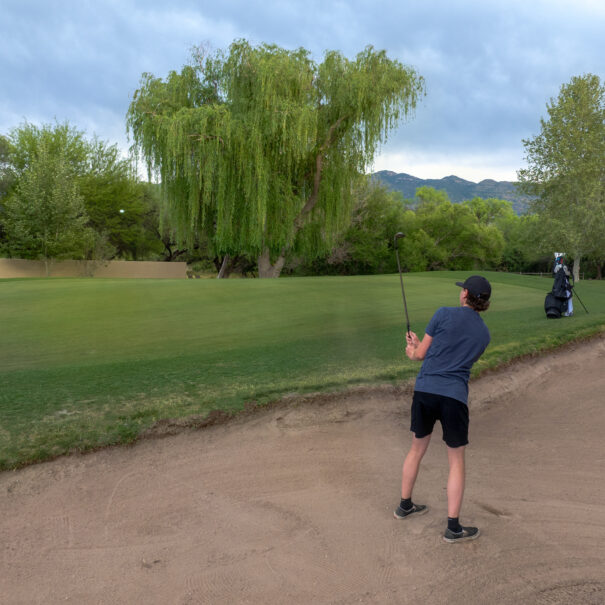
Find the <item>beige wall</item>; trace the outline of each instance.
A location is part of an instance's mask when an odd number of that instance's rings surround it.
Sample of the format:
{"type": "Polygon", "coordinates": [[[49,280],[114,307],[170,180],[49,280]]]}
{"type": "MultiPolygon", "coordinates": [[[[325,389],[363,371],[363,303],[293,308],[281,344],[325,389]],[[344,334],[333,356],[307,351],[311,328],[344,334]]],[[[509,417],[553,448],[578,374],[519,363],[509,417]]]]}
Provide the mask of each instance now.
{"type": "MultiPolygon", "coordinates": [[[[187,278],[187,264],[183,262],[120,261],[81,261],[65,260],[50,263],[49,277],[86,277],[109,278],[162,278],[183,279],[187,278]]],[[[35,277],[46,277],[45,262],[20,259],[0,259],[0,278],[35,277]]]]}

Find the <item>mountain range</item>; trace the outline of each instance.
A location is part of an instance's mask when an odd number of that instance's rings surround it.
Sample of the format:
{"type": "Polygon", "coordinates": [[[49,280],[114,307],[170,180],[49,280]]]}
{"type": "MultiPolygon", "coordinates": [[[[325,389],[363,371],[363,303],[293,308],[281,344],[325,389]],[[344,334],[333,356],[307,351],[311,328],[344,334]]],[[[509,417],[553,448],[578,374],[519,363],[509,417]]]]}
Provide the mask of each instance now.
{"type": "Polygon", "coordinates": [[[410,200],[415,199],[417,188],[426,186],[445,191],[451,202],[457,203],[477,197],[485,199],[494,198],[510,201],[516,213],[521,214],[526,211],[531,198],[517,191],[515,182],[506,181],[498,181],[487,179],[477,183],[465,180],[454,175],[438,179],[421,179],[405,173],[397,173],[385,170],[373,173],[372,177],[377,179],[386,185],[391,190],[401,192],[404,198],[410,200]]]}

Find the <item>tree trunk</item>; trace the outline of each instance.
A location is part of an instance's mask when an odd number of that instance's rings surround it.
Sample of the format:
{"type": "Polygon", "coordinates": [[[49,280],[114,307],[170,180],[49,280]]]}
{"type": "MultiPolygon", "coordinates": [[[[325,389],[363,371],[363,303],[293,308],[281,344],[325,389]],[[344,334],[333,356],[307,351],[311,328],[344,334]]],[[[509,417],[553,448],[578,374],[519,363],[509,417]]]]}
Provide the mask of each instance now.
{"type": "Polygon", "coordinates": [[[268,249],[265,249],[262,254],[258,258],[258,274],[259,278],[278,278],[285,263],[285,255],[281,253],[274,264],[271,263],[270,254],[268,249]]]}
{"type": "Polygon", "coordinates": [[[231,271],[230,255],[226,254],[223,259],[217,278],[218,279],[228,278],[231,271]]]}
{"type": "Polygon", "coordinates": [[[580,281],[580,257],[579,255],[574,258],[573,265],[573,278],[574,282],[580,281]]]}

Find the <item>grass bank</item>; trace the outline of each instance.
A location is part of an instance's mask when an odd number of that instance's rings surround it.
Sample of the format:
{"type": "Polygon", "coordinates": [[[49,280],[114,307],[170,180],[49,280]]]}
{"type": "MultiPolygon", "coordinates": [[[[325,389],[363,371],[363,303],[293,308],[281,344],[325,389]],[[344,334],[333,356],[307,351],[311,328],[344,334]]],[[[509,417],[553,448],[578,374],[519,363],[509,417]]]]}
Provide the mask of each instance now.
{"type": "MultiPolygon", "coordinates": [[[[63,279],[0,280],[0,315],[3,320],[0,344],[0,470],[70,452],[131,441],[157,420],[207,414],[211,410],[238,411],[248,402],[262,403],[292,392],[339,390],[352,385],[404,381],[414,376],[419,366],[403,358],[404,317],[398,275],[257,280],[119,280],[63,279]]],[[[580,282],[578,292],[591,313],[587,315],[576,301],[576,315],[570,319],[546,320],[543,309],[544,296],[553,283],[550,279],[494,273],[487,274],[493,285],[493,303],[485,318],[492,334],[492,344],[476,366],[475,373],[507,363],[517,357],[546,350],[605,331],[605,282],[580,282]]],[[[453,284],[469,273],[439,272],[405,275],[405,284],[412,329],[421,334],[436,307],[457,304],[459,289],[453,284]]]]}

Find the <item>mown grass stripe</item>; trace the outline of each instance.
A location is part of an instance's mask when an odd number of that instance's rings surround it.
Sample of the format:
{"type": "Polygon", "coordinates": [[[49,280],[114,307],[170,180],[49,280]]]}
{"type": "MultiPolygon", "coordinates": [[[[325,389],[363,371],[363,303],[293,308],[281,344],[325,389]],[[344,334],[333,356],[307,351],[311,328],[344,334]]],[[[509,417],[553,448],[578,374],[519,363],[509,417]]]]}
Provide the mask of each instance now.
{"type": "MultiPolygon", "coordinates": [[[[291,392],[338,390],[354,384],[404,381],[414,376],[419,366],[403,357],[404,317],[398,275],[260,280],[98,280],[90,279],[0,280],[0,315],[3,319],[0,340],[0,468],[9,468],[76,449],[84,450],[131,440],[157,420],[207,414],[211,409],[240,410],[249,401],[263,402],[291,392]]],[[[493,304],[485,316],[493,342],[475,368],[477,372],[605,330],[605,282],[582,282],[577,286],[590,312],[587,316],[579,306],[573,319],[546,320],[542,302],[553,281],[543,278],[491,273],[493,304]]],[[[453,283],[466,277],[466,273],[442,272],[405,275],[405,285],[412,329],[421,334],[437,306],[457,304],[459,290],[453,283]]]]}

